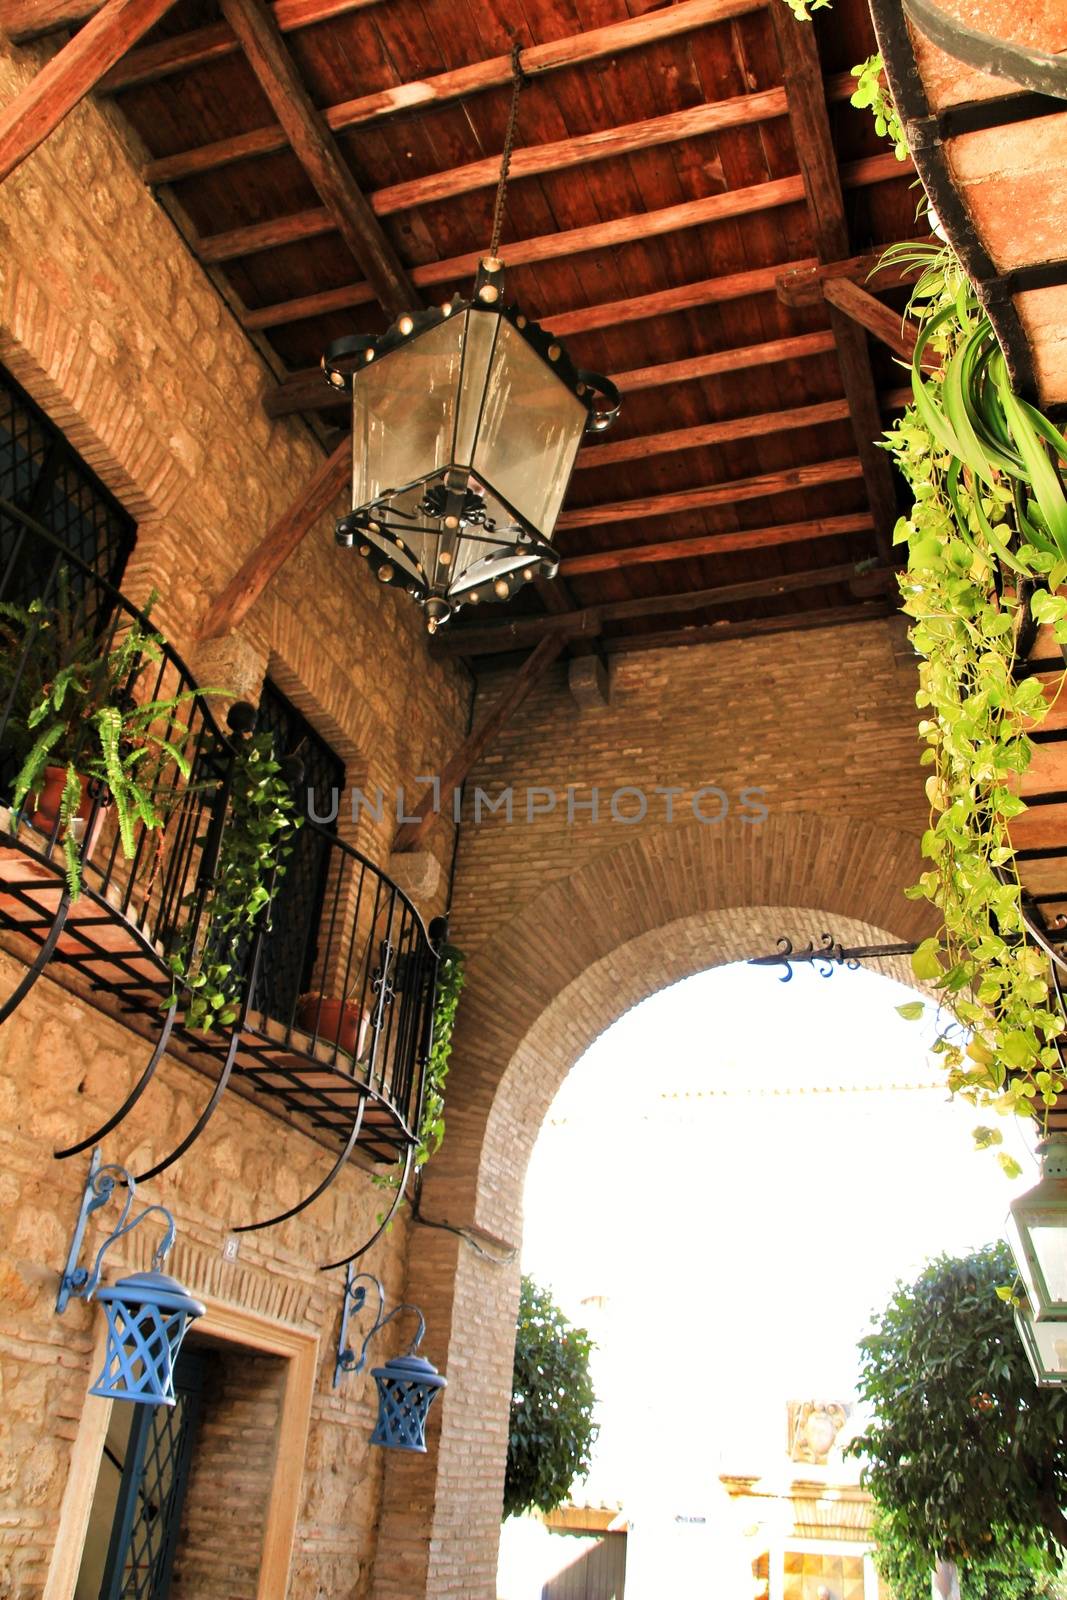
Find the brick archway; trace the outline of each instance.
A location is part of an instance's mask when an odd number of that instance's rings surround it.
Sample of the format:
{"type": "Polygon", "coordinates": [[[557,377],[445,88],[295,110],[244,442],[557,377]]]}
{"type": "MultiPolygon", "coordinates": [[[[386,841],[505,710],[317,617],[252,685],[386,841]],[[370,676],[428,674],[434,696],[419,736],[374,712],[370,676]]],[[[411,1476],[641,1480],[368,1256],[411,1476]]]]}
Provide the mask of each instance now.
{"type": "MultiPolygon", "coordinates": [[[[468,981],[457,1026],[448,1091],[448,1136],[428,1175],[422,1202],[424,1217],[474,1231],[474,1243],[499,1258],[521,1240],[521,1200],[528,1158],[551,1100],[570,1068],[606,1027],[646,996],[692,973],[769,950],[782,931],[807,939],[826,928],[858,942],[921,937],[929,928],[929,907],[903,898],[903,890],[919,873],[915,836],[860,819],[795,813],[772,816],[759,826],[668,826],[596,854],[568,876],[550,883],[498,931],[489,947],[468,953],[468,981]]],[[[450,1376],[428,1457],[389,1462],[373,1592],[376,1600],[429,1596],[489,1600],[494,1594],[518,1280],[518,1263],[500,1265],[447,1229],[416,1228],[411,1235],[407,1296],[423,1308],[428,1321],[427,1352],[450,1376]]]]}

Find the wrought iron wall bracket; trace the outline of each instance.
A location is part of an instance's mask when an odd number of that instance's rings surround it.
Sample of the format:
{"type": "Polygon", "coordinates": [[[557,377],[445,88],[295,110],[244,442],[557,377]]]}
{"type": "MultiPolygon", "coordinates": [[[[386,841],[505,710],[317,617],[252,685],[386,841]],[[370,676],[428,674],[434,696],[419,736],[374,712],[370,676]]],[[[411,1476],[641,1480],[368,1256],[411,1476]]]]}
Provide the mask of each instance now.
{"type": "Polygon", "coordinates": [[[103,1258],[108,1248],[154,1214],[166,1219],[164,1236],[153,1255],[153,1267],[157,1270],[173,1244],[175,1232],[174,1218],[165,1207],[154,1203],[131,1219],[130,1215],[136,1197],[136,1180],[124,1167],[113,1164],[102,1165],[99,1146],[93,1152],[76,1223],[57,1295],[56,1312],[62,1314],[72,1296],[90,1300],[99,1285],[103,1258]],[[126,1187],[127,1195],[118,1222],[98,1249],[91,1268],[80,1265],[79,1260],[89,1217],[109,1202],[120,1182],[126,1187]]]}
{"type": "Polygon", "coordinates": [[[362,1372],[366,1366],[368,1348],[372,1340],[402,1312],[411,1311],[418,1319],[418,1329],[406,1352],[408,1356],[414,1355],[422,1340],[425,1330],[425,1321],[419,1308],[409,1303],[400,1303],[386,1315],[384,1290],[380,1281],[369,1273],[354,1273],[351,1263],[347,1268],[343,1294],[342,1314],[332,1386],[337,1387],[344,1374],[362,1372]],[[364,1283],[372,1285],[377,1293],[378,1305],[374,1323],[364,1338],[358,1355],[348,1340],[348,1326],[351,1315],[360,1311],[366,1303],[367,1293],[364,1283]]]}
{"type": "Polygon", "coordinates": [[[818,948],[811,939],[805,948],[796,951],[791,940],[783,936],[777,940],[778,952],[750,959],[748,964],[763,966],[782,966],[786,969],[778,981],[785,983],[791,981],[795,966],[803,964],[814,966],[822,977],[829,978],[836,968],[844,967],[849,970],[858,970],[864,961],[912,955],[918,946],[914,942],[845,947],[828,931],[819,936],[820,942],[818,948]]]}

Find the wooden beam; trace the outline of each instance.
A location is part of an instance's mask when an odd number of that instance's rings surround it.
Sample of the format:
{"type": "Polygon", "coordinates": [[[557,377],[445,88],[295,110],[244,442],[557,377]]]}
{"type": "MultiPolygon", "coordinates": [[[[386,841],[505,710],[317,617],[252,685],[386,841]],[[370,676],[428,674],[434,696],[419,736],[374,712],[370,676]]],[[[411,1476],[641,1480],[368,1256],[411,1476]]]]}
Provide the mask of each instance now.
{"type": "Polygon", "coordinates": [[[334,138],[310,98],[277,26],[261,0],[219,0],[222,11],[311,184],[324,202],[324,211],[367,278],[383,308],[394,315],[420,304],[399,258],[337,148],[334,138]]]}
{"type": "MultiPolygon", "coordinates": [[[[918,269],[910,266],[880,267],[885,248],[881,248],[860,256],[783,272],[776,283],[776,293],[782,303],[792,308],[810,307],[820,304],[824,297],[824,285],[828,279],[846,278],[864,284],[877,271],[879,291],[910,285],[917,275],[918,269]]],[[[928,240],[915,240],[924,244],[928,240]]]]}
{"type": "MultiPolygon", "coordinates": [[[[682,383],[777,362],[804,358],[832,352],[835,347],[832,333],[824,331],[684,359],[611,375],[613,383],[624,393],[682,383]]],[[[268,416],[277,417],[303,411],[325,411],[351,403],[327,383],[320,367],[312,367],[291,375],[265,397],[264,407],[268,416]]]]}
{"type": "MultiPolygon", "coordinates": [[[[510,163],[509,180],[563,170],[669,143],[698,137],[727,128],[748,125],[786,115],[785,92],[779,87],[715,102],[710,102],[622,126],[515,150],[510,163]]],[[[369,197],[378,215],[412,209],[496,185],[499,178],[500,157],[495,155],[476,162],[383,188],[369,197]]]]}
{"type": "Polygon", "coordinates": [[[854,457],[783,469],[755,477],[733,480],[709,486],[642,497],[626,501],[565,509],[557,521],[557,530],[670,515],[821,486],[827,483],[854,480],[863,477],[860,461],[854,457]]]}
{"type": "Polygon", "coordinates": [[[606,624],[659,616],[677,615],[750,601],[768,599],[812,589],[848,583],[857,575],[855,562],[794,573],[763,577],[727,585],[672,594],[637,597],[550,616],[504,620],[483,626],[440,630],[431,643],[432,654],[446,656],[466,656],[506,653],[549,637],[592,637],[598,635],[606,624]]]}
{"type": "Polygon", "coordinates": [[[867,603],[819,609],[780,616],[732,623],[726,621],[663,632],[632,634],[604,639],[601,645],[608,655],[658,649],[724,643],[758,637],[852,625],[881,620],[895,614],[896,608],[884,602],[867,603]]]}
{"type": "MultiPolygon", "coordinates": [[[[523,49],[521,63],[524,74],[530,77],[598,60],[762,9],[767,0],[678,0],[673,4],[609,25],[523,49]]],[[[511,56],[505,54],[445,73],[388,88],[326,108],[322,114],[333,133],[392,115],[448,104],[477,92],[510,84],[512,76],[511,56]]],[[[281,127],[266,127],[148,164],[144,173],[148,182],[170,182],[237,161],[285,149],[287,141],[281,127]]]]}
{"type": "Polygon", "coordinates": [[[393,853],[413,851],[418,847],[440,813],[450,814],[452,798],[482,754],[524,701],[548,668],[563,650],[566,640],[563,634],[557,633],[543,638],[512,678],[482,721],[470,734],[442,770],[438,784],[422,795],[414,810],[415,822],[406,822],[399,828],[392,847],[393,853]]]}
{"type": "MultiPolygon", "coordinates": [[[[782,6],[769,12],[782,66],[793,137],[803,177],[819,261],[823,264],[843,259],[850,253],[842,186],[847,181],[845,168],[839,168],[834,148],[815,30],[798,27],[782,6]]],[[[870,359],[864,334],[831,305],[830,320],[837,344],[843,387],[849,403],[854,436],[875,521],[879,550],[888,566],[898,508],[893,473],[886,453],[875,442],[882,429],[870,359]]],[[[898,163],[898,172],[910,170],[898,163]]]]}
{"type": "Polygon", "coordinates": [[[826,301],[873,334],[910,365],[913,358],[918,329],[911,319],[902,317],[857,284],[846,280],[826,280],[821,287],[826,301]]]}
{"type": "Polygon", "coordinates": [[[58,29],[73,26],[84,22],[101,8],[102,0],[0,0],[0,28],[14,43],[22,43],[58,29]]]}
{"type": "Polygon", "coordinates": [[[805,406],[717,421],[681,429],[605,442],[593,439],[589,449],[579,452],[575,469],[595,469],[643,458],[713,446],[743,439],[759,438],[799,428],[818,427],[849,419],[847,400],[836,399],[805,406]]]}
{"type": "Polygon", "coordinates": [[[4,180],[45,140],[124,52],[168,11],[174,0],[108,0],[80,31],[59,50],[0,113],[0,183],[4,180]]]}
{"type": "MultiPolygon", "coordinates": [[[[232,30],[224,23],[215,23],[185,32],[132,51],[108,73],[99,86],[103,92],[112,92],[154,81],[237,52],[240,47],[232,30]]],[[[270,11],[276,26],[284,34],[376,4],[380,0],[273,0],[270,11]]]]}
{"type": "Polygon", "coordinates": [[[351,471],[352,448],[350,439],[346,437],[322,463],[299,497],[273,525],[209,609],[199,632],[200,642],[223,636],[238,627],[250,609],[314,523],[327,512],[347,481],[351,471]]]}
{"type": "Polygon", "coordinates": [[[738,553],[805,542],[828,537],[841,537],[873,531],[873,521],[868,511],[759,528],[701,535],[593,552],[583,555],[562,558],[559,574],[568,578],[681,559],[689,559],[738,553]]]}
{"type": "MultiPolygon", "coordinates": [[[[501,250],[508,266],[512,268],[593,250],[607,248],[800,202],[804,199],[804,181],[799,174],[720,193],[657,210],[638,213],[505,245],[501,250]]],[[[200,260],[218,262],[246,256],[332,232],[337,225],[328,208],[319,207],[201,238],[196,249],[200,260]]],[[[472,275],[484,253],[484,249],[418,267],[411,273],[412,281],[422,286],[445,284],[472,275]]],[[[843,179],[849,187],[862,187],[901,177],[901,167],[891,152],[853,162],[842,170],[843,179]]]]}

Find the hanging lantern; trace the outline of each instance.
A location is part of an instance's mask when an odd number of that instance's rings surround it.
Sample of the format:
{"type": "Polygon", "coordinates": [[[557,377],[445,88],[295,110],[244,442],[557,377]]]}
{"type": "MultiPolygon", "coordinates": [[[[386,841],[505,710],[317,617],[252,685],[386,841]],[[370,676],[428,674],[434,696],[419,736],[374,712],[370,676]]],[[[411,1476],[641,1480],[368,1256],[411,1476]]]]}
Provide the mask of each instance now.
{"type": "Polygon", "coordinates": [[[103,1369],[88,1392],[106,1398],[173,1407],[175,1403],[173,1367],[190,1322],[205,1314],[205,1308],[175,1279],[159,1270],[174,1241],[175,1229],[172,1213],[160,1205],[151,1205],[130,1220],[135,1194],[135,1180],[122,1166],[101,1166],[98,1148],[93,1153],[79,1214],[57,1296],[56,1309],[61,1315],[72,1296],[88,1301],[95,1295],[104,1308],[107,1321],[107,1340],[103,1369]],[[99,1288],[103,1257],[110,1246],[154,1213],[167,1220],[164,1236],[154,1255],[152,1270],[125,1277],[109,1287],[99,1288]],[[89,1215],[109,1201],[120,1181],[128,1192],[118,1224],[100,1246],[91,1269],[77,1265],[89,1215]]]}
{"type": "Polygon", "coordinates": [[[1042,1387],[1055,1387],[1067,1384],[1067,1321],[1039,1321],[1034,1318],[1029,1301],[1024,1298],[1015,1305],[1015,1323],[1038,1385],[1042,1387]]]}
{"type": "Polygon", "coordinates": [[[560,342],[504,299],[504,267],[497,253],[521,77],[517,48],[513,51],[514,91],[489,252],[480,264],[472,297],[401,316],[382,336],[353,336],[331,343],[321,362],[329,383],[353,396],[352,510],[336,525],[338,543],[358,549],[382,583],[403,588],[424,608],[431,633],[463,604],[506,600],[537,576],[555,577],[559,560],[550,543],[583,433],[608,429],[619,412],[619,392],[608,379],[575,368],[560,342]]]}
{"type": "Polygon", "coordinates": [[[109,1328],[103,1370],[89,1392],[95,1395],[153,1404],[175,1405],[173,1366],[189,1323],[206,1311],[175,1278],[156,1270],[125,1277],[112,1286],[98,1290],[96,1297],[104,1307],[109,1328]]]}
{"type": "Polygon", "coordinates": [[[390,1360],[372,1372],[378,1388],[379,1412],[371,1443],[383,1447],[426,1453],[425,1425],[430,1406],[447,1381],[428,1360],[411,1353],[390,1360]]]}
{"type": "Polygon", "coordinates": [[[355,1274],[350,1263],[346,1271],[341,1322],[333,1384],[337,1387],[343,1373],[362,1371],[366,1365],[368,1348],[372,1340],[401,1312],[410,1311],[418,1318],[418,1329],[405,1354],[392,1358],[371,1371],[377,1385],[379,1409],[371,1443],[378,1446],[425,1453],[425,1423],[431,1405],[438,1392],[447,1386],[447,1379],[429,1362],[415,1353],[425,1333],[425,1321],[420,1310],[412,1304],[401,1304],[385,1315],[385,1299],[381,1281],[366,1273],[355,1274]],[[374,1323],[364,1339],[358,1356],[348,1341],[349,1316],[362,1310],[368,1296],[364,1283],[375,1286],[379,1305],[374,1323]]]}
{"type": "Polygon", "coordinates": [[[1007,1227],[1008,1239],[1036,1323],[1062,1321],[1067,1323],[1067,1135],[1057,1132],[1038,1148],[1042,1158],[1042,1173],[1039,1182],[1025,1194],[1011,1203],[1007,1227]]]}

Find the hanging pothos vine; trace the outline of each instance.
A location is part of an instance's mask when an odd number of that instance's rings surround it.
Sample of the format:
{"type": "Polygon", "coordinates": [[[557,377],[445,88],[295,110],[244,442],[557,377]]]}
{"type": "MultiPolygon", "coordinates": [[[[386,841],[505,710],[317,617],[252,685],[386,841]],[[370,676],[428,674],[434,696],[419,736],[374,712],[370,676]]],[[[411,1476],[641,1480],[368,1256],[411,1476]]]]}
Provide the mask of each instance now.
{"type": "MultiPolygon", "coordinates": [[[[1026,809],[1019,790],[1037,748],[1029,737],[1065,684],[1016,677],[1018,645],[1032,622],[1050,625],[1060,646],[1067,641],[1067,518],[1067,437],[1014,392],[994,330],[951,247],[933,244],[891,246],[881,263],[920,269],[907,310],[920,325],[912,366],[913,401],[885,441],[913,496],[912,511],[898,522],[894,541],[908,545],[907,569],[900,580],[904,611],[914,620],[908,636],[920,659],[918,696],[931,818],[921,844],[928,866],[908,895],[929,900],[942,917],[940,932],[920,944],[911,962],[917,978],[935,984],[965,1031],[949,1030],[935,1046],[945,1060],[950,1088],[980,1107],[1044,1119],[1067,1082],[1062,1050],[1067,1023],[1053,958],[1034,941],[1025,918],[1010,824],[1026,809]]],[[[889,93],[880,56],[852,69],[858,84],[851,103],[871,110],[878,132],[891,141],[899,160],[908,154],[903,126],[889,93]]],[[[802,23],[832,0],[783,0],[802,23]]],[[[974,1133],[980,1147],[1002,1144],[1000,1130],[983,1126],[974,1133]]],[[[910,1002],[900,1012],[913,1019],[923,1012],[922,1002],[910,1002]]],[[[1000,1163],[1012,1174],[1017,1164],[1001,1150],[1000,1163]]]]}
{"type": "MultiPolygon", "coordinates": [[[[1046,686],[1034,677],[1015,678],[1017,643],[1030,615],[1067,643],[1067,599],[1056,592],[1067,583],[1067,441],[1039,412],[1014,394],[994,331],[950,247],[894,246],[883,261],[922,267],[909,307],[920,326],[912,367],[913,401],[886,441],[915,498],[911,513],[898,524],[895,540],[908,546],[908,566],[901,583],[904,611],[914,619],[910,637],[920,659],[918,697],[931,813],[921,850],[929,865],[910,894],[930,900],[943,918],[940,933],[922,942],[912,960],[916,977],[936,983],[971,1038],[940,1040],[951,1087],[977,1105],[1042,1117],[1065,1086],[1058,1044],[1066,1026],[1046,954],[1028,938],[1010,824],[1026,809],[1018,791],[1036,748],[1028,735],[1050,709],[1046,686]]],[[[981,1127],[975,1135],[981,1145],[1000,1144],[998,1130],[981,1127]]]]}
{"type": "Polygon", "coordinates": [[[183,1022],[199,1032],[232,1025],[239,1017],[244,997],[241,948],[252,939],[258,920],[271,899],[277,881],[284,873],[294,834],[300,823],[291,787],[276,756],[270,732],[237,738],[229,799],[229,824],[223,832],[218,862],[199,918],[189,924],[180,947],[168,957],[174,980],[173,999],[183,990],[186,994],[183,1022]]]}

